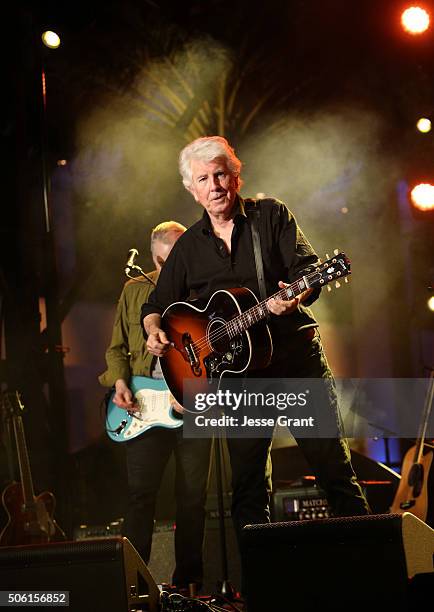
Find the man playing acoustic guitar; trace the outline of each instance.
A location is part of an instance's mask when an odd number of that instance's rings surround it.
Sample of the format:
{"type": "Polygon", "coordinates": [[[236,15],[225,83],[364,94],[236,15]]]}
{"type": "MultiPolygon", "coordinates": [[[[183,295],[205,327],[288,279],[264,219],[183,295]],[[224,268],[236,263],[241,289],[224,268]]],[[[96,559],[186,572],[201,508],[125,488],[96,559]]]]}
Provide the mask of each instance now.
{"type": "MultiPolygon", "coordinates": [[[[143,324],[148,337],[147,346],[150,353],[163,358],[162,365],[168,387],[164,363],[180,351],[171,347],[175,339],[164,331],[161,316],[171,304],[187,300],[192,293],[205,304],[217,290],[246,287],[259,298],[260,294],[251,228],[247,213],[252,204],[259,213],[258,225],[262,254],[266,294],[269,298],[279,288],[284,289],[308,266],[319,262],[316,254],[298,226],[294,217],[283,203],[271,198],[255,201],[244,200],[239,196],[241,163],[225,138],[214,136],[197,139],[184,148],[180,155],[180,171],[186,188],[204,209],[202,218],[182,235],[174,247],[159,278],[156,289],[142,309],[143,324]]],[[[321,291],[309,289],[292,299],[268,299],[269,325],[273,348],[271,364],[251,373],[258,379],[316,378],[329,380],[330,396],[324,409],[336,426],[337,435],[332,438],[296,438],[316,477],[317,483],[325,491],[335,516],[369,514],[369,508],[354,474],[347,443],[340,434],[336,395],[332,374],[323,351],[315,319],[307,306],[317,298],[321,291]]],[[[271,488],[270,436],[263,438],[229,437],[227,441],[231,462],[233,485],[232,515],[239,540],[243,525],[269,522],[269,500],[271,488]]],[[[195,377],[205,369],[205,362],[196,367],[195,377]]],[[[208,365],[211,372],[215,366],[211,360],[208,365]]],[[[193,341],[191,351],[195,352],[196,345],[193,341]]]]}
{"type": "MultiPolygon", "coordinates": [[[[150,557],[156,500],[163,473],[171,454],[175,454],[176,472],[175,491],[177,507],[176,514],[175,551],[176,566],[173,577],[173,583],[178,590],[188,590],[191,583],[200,588],[203,576],[202,550],[205,516],[205,507],[210,451],[210,439],[184,439],[181,427],[174,429],[160,427],[152,428],[126,442],[129,499],[125,522],[124,535],[128,537],[147,564],[150,557]]],[[[143,376],[162,379],[162,374],[157,359],[147,351],[140,322],[140,309],[155,287],[150,281],[156,282],[167,257],[176,241],[186,229],[182,224],[171,221],[159,224],[151,233],[151,252],[156,269],[148,275],[151,280],[142,276],[126,283],[119,299],[111,343],[106,352],[107,369],[99,378],[101,385],[115,388],[113,403],[130,412],[136,412],[138,407],[130,387],[131,377],[143,376]]]]}

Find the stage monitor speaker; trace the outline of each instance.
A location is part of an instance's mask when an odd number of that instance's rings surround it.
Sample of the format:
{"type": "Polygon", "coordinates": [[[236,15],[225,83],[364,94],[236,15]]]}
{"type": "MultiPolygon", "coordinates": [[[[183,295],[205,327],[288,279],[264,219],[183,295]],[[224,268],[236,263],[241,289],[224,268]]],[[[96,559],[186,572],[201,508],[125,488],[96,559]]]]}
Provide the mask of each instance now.
{"type": "MultiPolygon", "coordinates": [[[[174,524],[161,524],[156,526],[153,537],[151,557],[148,566],[157,584],[171,583],[173,573],[175,565],[174,542],[174,524]]],[[[218,590],[218,584],[222,579],[222,567],[219,523],[217,519],[207,519],[205,528],[203,554],[204,572],[201,594],[215,594],[218,590]]],[[[225,531],[229,580],[237,591],[241,586],[241,573],[237,542],[231,518],[225,518],[225,531]]]]}
{"type": "Polygon", "coordinates": [[[94,612],[98,610],[110,612],[126,612],[139,605],[141,610],[155,612],[159,611],[160,592],[144,562],[127,538],[115,537],[103,539],[27,546],[0,548],[0,591],[16,590],[21,591],[69,591],[69,611],[74,612],[94,612]]]}
{"type": "Polygon", "coordinates": [[[434,593],[433,553],[434,549],[434,530],[410,513],[339,518],[246,526],[243,533],[243,560],[249,612],[302,610],[307,611],[329,608],[333,610],[404,610],[410,600],[413,607],[416,601],[422,603],[428,592],[434,593]]]}

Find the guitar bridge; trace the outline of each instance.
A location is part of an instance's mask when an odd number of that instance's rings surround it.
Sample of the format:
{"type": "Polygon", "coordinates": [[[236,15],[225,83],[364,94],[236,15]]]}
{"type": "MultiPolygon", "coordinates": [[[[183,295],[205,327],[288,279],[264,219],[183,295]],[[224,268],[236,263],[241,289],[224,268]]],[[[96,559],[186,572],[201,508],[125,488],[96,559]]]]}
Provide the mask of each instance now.
{"type": "Polygon", "coordinates": [[[125,428],[128,422],[126,419],[122,420],[118,427],[113,431],[114,435],[119,436],[125,428]]]}
{"type": "Polygon", "coordinates": [[[199,360],[196,354],[196,351],[190,334],[184,333],[182,337],[183,346],[187,355],[190,366],[194,375],[199,377],[202,373],[202,369],[201,369],[199,360]]]}
{"type": "Polygon", "coordinates": [[[405,510],[412,508],[415,504],[416,503],[415,500],[408,500],[406,501],[401,503],[400,505],[400,509],[405,510]]]}

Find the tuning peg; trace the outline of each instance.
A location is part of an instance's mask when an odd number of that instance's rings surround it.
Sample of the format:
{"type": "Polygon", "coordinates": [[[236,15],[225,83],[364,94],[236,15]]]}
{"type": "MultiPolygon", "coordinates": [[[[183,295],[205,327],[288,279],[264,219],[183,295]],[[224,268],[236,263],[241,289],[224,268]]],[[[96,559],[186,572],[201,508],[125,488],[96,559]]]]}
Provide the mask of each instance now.
{"type": "Polygon", "coordinates": [[[349,282],[349,281],[348,277],[345,277],[344,280],[344,282],[348,284],[349,282]]]}
{"type": "Polygon", "coordinates": [[[335,285],[335,286],[337,289],[340,288],[341,285],[338,280],[337,282],[336,280],[335,285]]]}
{"type": "Polygon", "coordinates": [[[334,252],[335,257],[336,256],[339,254],[339,250],[338,249],[334,249],[333,254],[334,252]]]}
{"type": "Polygon", "coordinates": [[[332,289],[330,285],[327,285],[327,289],[329,293],[332,289]]]}
{"type": "Polygon", "coordinates": [[[331,258],[330,257],[328,253],[326,253],[326,258],[327,260],[331,258]]]}

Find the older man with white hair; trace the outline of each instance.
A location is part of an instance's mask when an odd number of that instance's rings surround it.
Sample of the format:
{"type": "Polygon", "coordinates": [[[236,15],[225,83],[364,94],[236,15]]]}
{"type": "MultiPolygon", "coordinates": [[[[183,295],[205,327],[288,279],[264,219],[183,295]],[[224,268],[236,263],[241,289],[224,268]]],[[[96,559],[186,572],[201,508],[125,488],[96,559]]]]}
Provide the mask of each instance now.
{"type": "MultiPolygon", "coordinates": [[[[143,324],[148,337],[147,344],[149,352],[157,356],[169,355],[171,338],[162,330],[161,315],[171,303],[187,300],[192,293],[206,304],[215,291],[237,287],[247,287],[260,299],[260,283],[255,260],[252,231],[248,216],[249,211],[253,206],[258,216],[257,226],[261,245],[265,293],[268,298],[298,278],[305,268],[318,262],[318,258],[286,205],[275,199],[244,200],[239,194],[241,183],[240,173],[242,164],[225,138],[217,136],[198,138],[185,147],[180,154],[179,166],[184,185],[203,209],[202,218],[186,231],[174,247],[160,276],[156,289],[142,309],[143,324]]],[[[308,289],[295,298],[267,300],[269,315],[268,323],[274,348],[271,362],[268,366],[250,373],[251,377],[280,379],[313,378],[327,380],[331,391],[324,408],[328,419],[336,424],[337,437],[296,438],[315,474],[318,485],[324,489],[335,515],[350,515],[367,514],[369,510],[366,500],[357,482],[351,463],[348,445],[341,435],[334,381],[322,347],[315,318],[308,307],[319,295],[319,289],[308,289]]],[[[227,438],[233,478],[233,495],[232,516],[239,537],[244,524],[269,522],[269,498],[271,489],[270,436],[263,438],[227,438]]]]}

